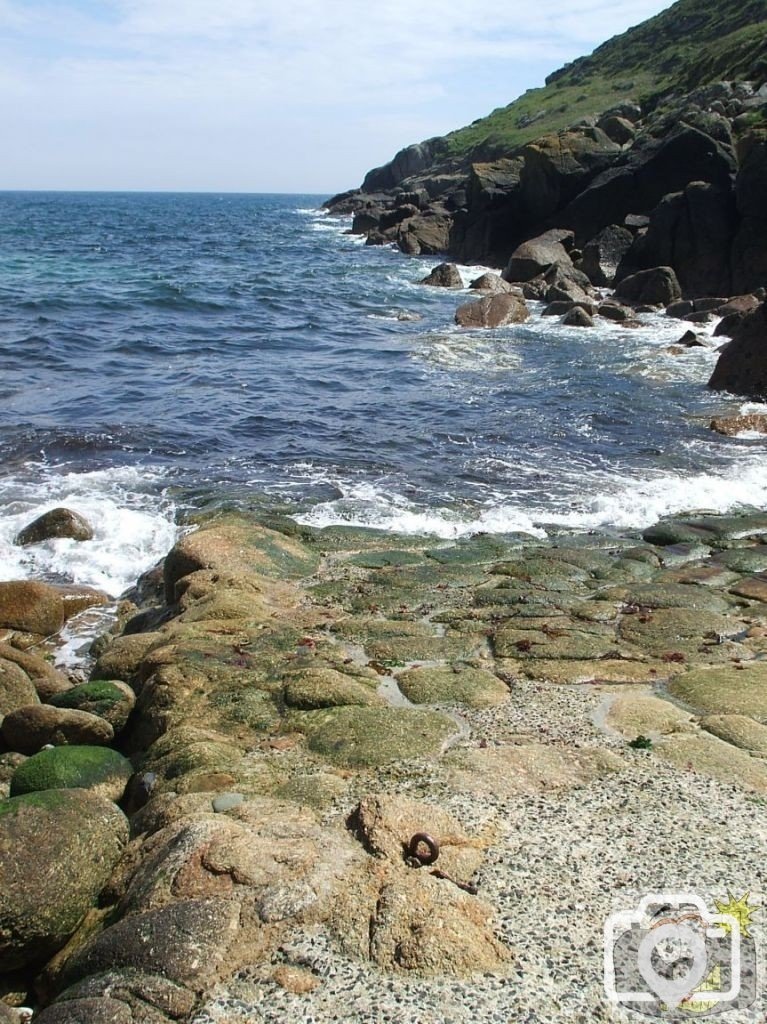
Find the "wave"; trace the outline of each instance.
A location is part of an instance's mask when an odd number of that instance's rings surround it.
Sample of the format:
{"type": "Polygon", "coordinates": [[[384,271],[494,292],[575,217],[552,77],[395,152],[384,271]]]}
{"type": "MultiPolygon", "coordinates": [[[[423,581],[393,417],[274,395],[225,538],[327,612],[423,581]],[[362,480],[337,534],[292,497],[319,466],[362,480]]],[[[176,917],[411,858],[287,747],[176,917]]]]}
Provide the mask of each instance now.
{"type": "Polygon", "coordinates": [[[151,468],[118,467],[88,472],[69,472],[42,464],[27,463],[22,471],[3,479],[0,494],[0,579],[31,578],[93,586],[116,598],[133,584],[139,575],[157,563],[173,545],[177,533],[174,504],[164,491],[162,473],[151,468]],[[94,539],[84,542],[56,539],[22,548],[12,543],[19,530],[46,511],[59,506],[71,508],[84,516],[94,528],[94,539]]]}

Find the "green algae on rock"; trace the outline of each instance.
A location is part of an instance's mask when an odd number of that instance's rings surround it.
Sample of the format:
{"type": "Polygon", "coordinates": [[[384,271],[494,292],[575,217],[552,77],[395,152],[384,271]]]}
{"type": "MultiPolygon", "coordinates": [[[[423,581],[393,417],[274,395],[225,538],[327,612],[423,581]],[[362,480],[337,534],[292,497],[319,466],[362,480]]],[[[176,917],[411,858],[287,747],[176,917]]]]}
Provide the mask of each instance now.
{"type": "Polygon", "coordinates": [[[78,685],[63,693],[52,696],[49,703],[55,707],[89,712],[105,719],[111,724],[116,734],[120,732],[127,722],[129,716],[135,705],[135,695],[132,689],[124,683],[119,681],[98,680],[78,685]]]}
{"type": "Polygon", "coordinates": [[[509,689],[493,672],[460,664],[452,667],[437,668],[429,667],[420,667],[400,673],[397,677],[399,688],[413,704],[457,703],[476,708],[492,707],[508,699],[509,689]]]}
{"type": "Polygon", "coordinates": [[[79,789],[54,789],[17,796],[0,803],[0,971],[9,971],[44,962],[66,942],[92,907],[118,860],[128,837],[128,824],[124,815],[111,801],[79,789]]]}
{"type": "Polygon", "coordinates": [[[319,563],[319,555],[300,542],[283,534],[264,528],[256,518],[240,513],[222,515],[180,540],[166,558],[164,568],[166,591],[169,602],[175,599],[174,586],[181,578],[199,570],[210,569],[242,574],[293,579],[311,574],[319,563]]]}
{"type": "Polygon", "coordinates": [[[285,681],[284,702],[290,707],[300,710],[308,710],[345,705],[380,706],[386,704],[385,700],[376,693],[374,681],[355,678],[329,668],[311,668],[295,673],[285,681]]]}
{"type": "Polygon", "coordinates": [[[119,753],[106,747],[72,745],[43,750],[30,757],[16,769],[11,780],[10,793],[11,797],[37,791],[53,789],[85,789],[116,802],[120,800],[133,770],[130,762],[119,753]]]}
{"type": "Polygon", "coordinates": [[[459,727],[454,720],[438,712],[395,708],[346,707],[294,714],[290,720],[292,725],[307,736],[309,749],[332,762],[347,767],[374,767],[401,760],[438,756],[447,742],[458,735],[459,727]]]}
{"type": "Polygon", "coordinates": [[[729,714],[746,715],[767,725],[767,662],[751,661],[741,665],[730,664],[707,668],[695,668],[686,673],[674,677],[669,685],[669,693],[700,711],[715,714],[729,714]]]}

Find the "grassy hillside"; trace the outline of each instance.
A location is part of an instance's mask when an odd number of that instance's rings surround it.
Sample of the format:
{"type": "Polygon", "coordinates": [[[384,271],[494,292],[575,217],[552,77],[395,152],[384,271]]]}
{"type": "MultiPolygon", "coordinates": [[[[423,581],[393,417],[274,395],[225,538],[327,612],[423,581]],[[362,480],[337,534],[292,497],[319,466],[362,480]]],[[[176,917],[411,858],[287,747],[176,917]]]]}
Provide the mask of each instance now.
{"type": "Polygon", "coordinates": [[[488,158],[506,153],[525,143],[627,100],[652,102],[672,91],[687,92],[701,85],[724,79],[755,79],[758,83],[767,79],[767,0],[680,0],[669,9],[603,44],[588,57],[581,58],[550,76],[545,87],[529,91],[509,105],[447,136],[450,157],[461,159],[471,156],[488,158]]]}

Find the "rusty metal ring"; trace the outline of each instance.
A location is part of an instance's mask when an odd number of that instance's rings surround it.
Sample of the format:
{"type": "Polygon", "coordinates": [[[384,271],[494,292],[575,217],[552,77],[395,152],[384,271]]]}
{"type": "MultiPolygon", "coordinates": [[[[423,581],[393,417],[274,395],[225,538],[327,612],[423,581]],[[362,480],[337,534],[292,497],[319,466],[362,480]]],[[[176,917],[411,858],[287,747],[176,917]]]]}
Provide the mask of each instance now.
{"type": "Polygon", "coordinates": [[[425,866],[432,864],[438,859],[440,850],[438,842],[433,837],[426,833],[417,833],[412,836],[408,848],[409,856],[415,859],[425,866]],[[419,846],[426,846],[428,849],[428,853],[419,852],[419,846]]]}

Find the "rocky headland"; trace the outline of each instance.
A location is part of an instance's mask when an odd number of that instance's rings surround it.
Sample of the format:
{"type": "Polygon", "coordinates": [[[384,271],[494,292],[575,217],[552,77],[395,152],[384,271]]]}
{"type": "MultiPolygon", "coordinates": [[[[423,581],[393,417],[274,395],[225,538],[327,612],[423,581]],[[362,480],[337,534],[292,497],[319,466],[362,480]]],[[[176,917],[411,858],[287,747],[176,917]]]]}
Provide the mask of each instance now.
{"type": "MultiPolygon", "coordinates": [[[[525,297],[545,301],[551,313],[583,328],[594,314],[629,319],[630,314],[600,309],[599,288],[614,288],[624,308],[669,307],[669,315],[698,323],[722,316],[717,332],[728,344],[709,386],[752,397],[767,396],[767,342],[764,300],[767,277],[767,3],[712,3],[701,0],[680,0],[669,9],[549,76],[544,86],[462,129],[406,148],[385,165],[369,172],[360,189],[338,195],[325,204],[331,213],[353,215],[352,232],[366,235],[368,244],[394,244],[408,254],[445,254],[456,261],[501,267],[505,281],[524,286],[525,297]]],[[[478,309],[467,325],[482,326],[484,316],[478,309]]]]}
{"type": "Polygon", "coordinates": [[[0,960],[3,1021],[31,1003],[41,1024],[317,1020],[496,1020],[513,1012],[544,1020],[606,1020],[602,991],[601,928],[616,899],[659,886],[757,892],[767,881],[757,833],[767,789],[767,516],[698,516],[662,522],[640,536],[561,535],[544,542],[522,535],[480,535],[451,543],[354,527],[305,528],[288,519],[224,512],[201,519],[120,608],[121,625],[97,641],[90,682],[74,685],[30,647],[30,633],[9,626],[0,653],[3,700],[0,821],[0,960]]]}

